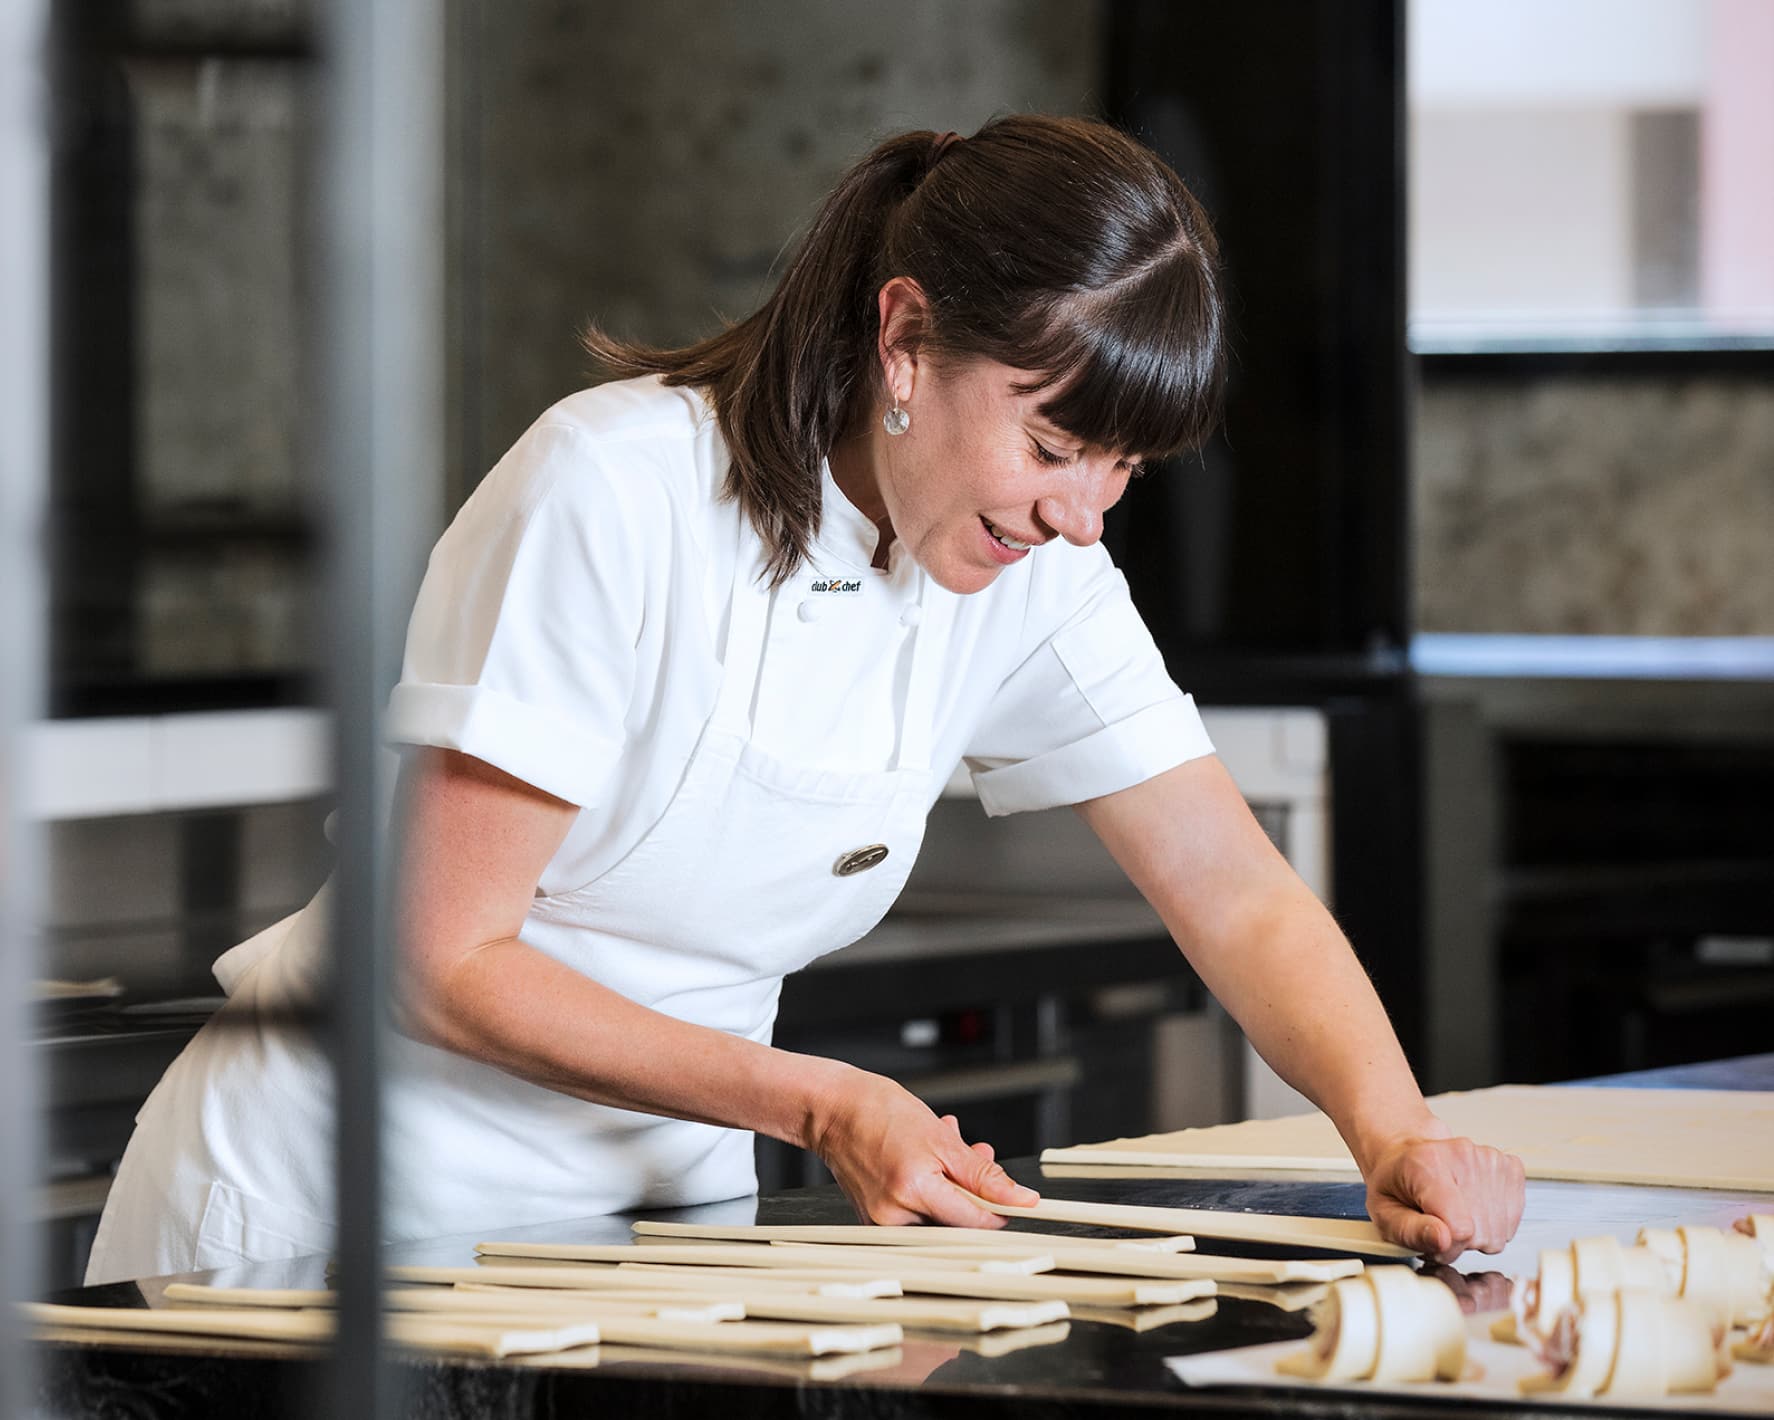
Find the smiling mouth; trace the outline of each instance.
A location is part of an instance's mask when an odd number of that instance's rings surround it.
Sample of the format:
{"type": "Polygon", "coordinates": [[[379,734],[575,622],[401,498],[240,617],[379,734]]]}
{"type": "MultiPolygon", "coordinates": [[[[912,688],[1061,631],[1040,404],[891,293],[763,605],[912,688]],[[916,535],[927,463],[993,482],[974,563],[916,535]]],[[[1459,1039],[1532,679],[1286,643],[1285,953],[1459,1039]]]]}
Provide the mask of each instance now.
{"type": "Polygon", "coordinates": [[[1013,551],[1028,551],[1037,544],[1020,540],[1002,531],[988,519],[982,515],[981,519],[988,531],[1000,544],[1013,551]]]}

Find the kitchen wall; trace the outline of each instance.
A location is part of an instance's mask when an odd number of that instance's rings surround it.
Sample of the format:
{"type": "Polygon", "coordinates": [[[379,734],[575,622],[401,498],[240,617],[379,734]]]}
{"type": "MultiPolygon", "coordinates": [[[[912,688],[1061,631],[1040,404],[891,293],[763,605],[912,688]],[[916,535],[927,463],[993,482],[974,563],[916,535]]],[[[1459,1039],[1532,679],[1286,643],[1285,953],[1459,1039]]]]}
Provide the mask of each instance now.
{"type": "Polygon", "coordinates": [[[1766,375],[1573,375],[1450,377],[1429,373],[1421,381],[1414,440],[1416,622],[1421,631],[1684,636],[1774,635],[1774,404],[1766,375]]]}
{"type": "Polygon", "coordinates": [[[852,0],[786,0],[766,6],[664,0],[660,3],[588,6],[577,0],[517,0],[501,7],[454,6],[451,88],[455,95],[453,251],[453,493],[463,494],[543,407],[584,383],[585,363],[574,332],[589,317],[617,332],[663,343],[688,341],[750,311],[768,289],[791,234],[798,234],[842,169],[881,137],[914,126],[971,132],[995,113],[1017,109],[1069,113],[1091,110],[1101,62],[1101,4],[1061,0],[980,0],[962,6],[935,0],[883,6],[852,0]]]}

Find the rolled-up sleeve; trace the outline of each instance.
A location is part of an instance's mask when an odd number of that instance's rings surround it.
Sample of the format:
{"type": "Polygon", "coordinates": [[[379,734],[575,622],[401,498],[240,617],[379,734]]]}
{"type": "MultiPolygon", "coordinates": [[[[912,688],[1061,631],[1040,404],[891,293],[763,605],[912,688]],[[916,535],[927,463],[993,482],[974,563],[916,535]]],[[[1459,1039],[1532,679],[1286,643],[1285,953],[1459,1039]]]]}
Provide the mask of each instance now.
{"type": "Polygon", "coordinates": [[[597,798],[622,750],[635,672],[635,646],[643,599],[642,549],[647,541],[624,489],[604,471],[582,431],[545,425],[531,429],[489,475],[433,550],[409,626],[401,680],[392,693],[384,726],[385,739],[397,745],[442,747],[466,753],[568,802],[584,805],[597,798]]]}
{"type": "MultiPolygon", "coordinates": [[[[1073,557],[1089,557],[1087,577],[1070,580],[1069,614],[1037,644],[1001,684],[964,755],[984,810],[991,816],[1077,803],[1133,786],[1186,761],[1214,752],[1193,700],[1175,685],[1151,636],[1128,595],[1126,581],[1097,548],[1073,557]]],[[[1042,617],[1038,598],[1032,615],[1042,617]]]]}

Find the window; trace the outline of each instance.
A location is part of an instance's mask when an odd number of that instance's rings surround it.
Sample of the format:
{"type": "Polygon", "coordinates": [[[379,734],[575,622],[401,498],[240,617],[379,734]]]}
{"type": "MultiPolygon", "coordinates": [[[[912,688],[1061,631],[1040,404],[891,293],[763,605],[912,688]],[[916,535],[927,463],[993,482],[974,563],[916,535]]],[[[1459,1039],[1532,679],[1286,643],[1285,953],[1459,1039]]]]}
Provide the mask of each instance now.
{"type": "Polygon", "coordinates": [[[1774,345],[1774,36],[1774,0],[1409,0],[1410,198],[1410,325],[1413,348],[1427,352],[1560,347],[1774,345]]]}

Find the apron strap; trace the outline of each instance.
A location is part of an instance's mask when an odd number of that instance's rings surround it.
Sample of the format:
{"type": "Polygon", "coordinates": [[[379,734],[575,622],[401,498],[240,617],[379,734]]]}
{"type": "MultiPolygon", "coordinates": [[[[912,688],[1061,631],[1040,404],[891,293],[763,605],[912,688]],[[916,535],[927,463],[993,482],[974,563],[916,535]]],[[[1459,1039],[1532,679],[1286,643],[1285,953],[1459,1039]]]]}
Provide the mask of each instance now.
{"type": "Polygon", "coordinates": [[[899,743],[893,766],[896,770],[921,771],[929,769],[941,679],[941,669],[958,597],[937,586],[921,569],[918,605],[921,616],[913,632],[912,660],[900,728],[899,743]]]}
{"type": "Polygon", "coordinates": [[[742,534],[735,552],[733,581],[729,605],[729,624],[716,708],[710,722],[711,728],[748,736],[774,592],[759,581],[763,575],[762,548],[742,534]]]}
{"type": "MultiPolygon", "coordinates": [[[[776,593],[762,584],[762,549],[748,549],[743,537],[736,556],[721,684],[710,727],[749,737],[755,697],[770,617],[777,600],[776,593]]],[[[943,660],[957,598],[939,587],[920,569],[918,603],[920,618],[912,634],[912,658],[893,769],[923,771],[929,767],[943,660]]]]}

